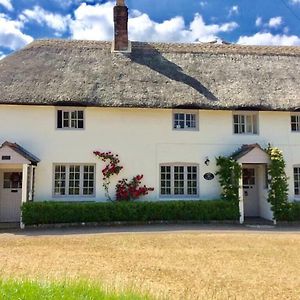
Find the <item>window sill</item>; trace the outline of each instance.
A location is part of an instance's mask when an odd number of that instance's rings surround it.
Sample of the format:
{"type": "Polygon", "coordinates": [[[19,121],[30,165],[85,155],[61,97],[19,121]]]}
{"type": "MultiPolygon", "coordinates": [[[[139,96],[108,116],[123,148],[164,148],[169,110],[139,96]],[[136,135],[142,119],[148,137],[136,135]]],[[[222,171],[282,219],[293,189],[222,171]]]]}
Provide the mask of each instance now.
{"type": "Polygon", "coordinates": [[[195,132],[199,132],[199,129],[195,128],[173,128],[173,131],[184,131],[195,132]]]}
{"type": "Polygon", "coordinates": [[[199,200],[199,195],[191,196],[184,195],[180,196],[166,195],[160,195],[159,198],[159,200],[166,201],[176,201],[181,200],[185,201],[186,199],[186,201],[191,200],[199,200]]]}

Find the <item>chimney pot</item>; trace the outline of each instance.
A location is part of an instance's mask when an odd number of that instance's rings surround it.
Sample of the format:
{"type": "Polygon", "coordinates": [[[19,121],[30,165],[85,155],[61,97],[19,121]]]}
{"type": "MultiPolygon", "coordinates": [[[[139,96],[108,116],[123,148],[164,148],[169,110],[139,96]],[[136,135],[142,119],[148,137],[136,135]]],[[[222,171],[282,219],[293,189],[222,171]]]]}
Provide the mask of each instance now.
{"type": "Polygon", "coordinates": [[[119,6],[125,6],[124,0],[117,0],[117,1],[116,5],[119,6]]]}

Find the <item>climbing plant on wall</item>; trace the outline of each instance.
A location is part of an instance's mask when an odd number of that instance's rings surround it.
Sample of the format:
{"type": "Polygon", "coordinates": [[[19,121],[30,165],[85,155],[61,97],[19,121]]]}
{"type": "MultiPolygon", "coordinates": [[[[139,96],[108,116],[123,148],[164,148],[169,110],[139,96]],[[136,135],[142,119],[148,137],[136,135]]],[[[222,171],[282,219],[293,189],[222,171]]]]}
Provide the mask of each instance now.
{"type": "Polygon", "coordinates": [[[237,203],[239,202],[239,189],[240,185],[239,185],[242,172],[241,166],[231,157],[220,156],[216,159],[218,168],[219,168],[217,173],[222,190],[222,197],[224,200],[233,201],[237,203]]]}
{"type": "Polygon", "coordinates": [[[102,171],[103,179],[103,186],[105,191],[105,195],[107,199],[107,200],[111,201],[112,200],[109,193],[109,189],[111,177],[114,175],[118,175],[123,168],[123,167],[119,165],[120,163],[118,156],[110,152],[106,152],[94,151],[94,155],[101,160],[106,163],[105,167],[102,171]]]}
{"type": "MultiPolygon", "coordinates": [[[[120,180],[116,186],[116,201],[126,201],[135,200],[141,197],[146,195],[150,192],[154,190],[154,188],[148,187],[145,185],[141,186],[141,180],[143,179],[143,175],[138,175],[133,177],[133,178],[130,182],[127,178],[120,180]]],[[[110,152],[106,152],[94,151],[93,153],[97,158],[102,160],[106,165],[102,170],[103,182],[103,186],[105,191],[105,195],[108,201],[113,201],[109,193],[109,189],[111,182],[111,177],[115,175],[119,175],[119,174],[123,168],[120,164],[119,156],[110,152]]]]}
{"type": "Polygon", "coordinates": [[[285,166],[286,166],[283,155],[283,152],[277,148],[269,145],[266,150],[270,158],[270,163],[268,167],[268,172],[270,179],[270,183],[268,195],[268,201],[271,205],[275,220],[280,220],[285,219],[288,212],[290,206],[288,200],[288,178],[285,172],[285,166]]]}

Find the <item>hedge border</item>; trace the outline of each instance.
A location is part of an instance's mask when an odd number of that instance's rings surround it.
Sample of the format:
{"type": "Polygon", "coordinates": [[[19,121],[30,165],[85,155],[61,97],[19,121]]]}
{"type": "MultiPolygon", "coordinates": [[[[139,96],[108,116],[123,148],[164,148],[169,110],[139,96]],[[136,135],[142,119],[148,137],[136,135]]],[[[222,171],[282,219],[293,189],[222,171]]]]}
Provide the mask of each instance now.
{"type": "Polygon", "coordinates": [[[198,200],[196,201],[163,201],[141,202],[122,202],[118,203],[114,202],[75,202],[55,202],[51,201],[45,202],[32,202],[24,203],[22,207],[22,220],[25,225],[64,224],[96,223],[98,224],[127,222],[127,224],[134,223],[163,222],[192,221],[200,222],[219,221],[237,221],[239,218],[239,207],[230,201],[218,200],[214,200],[206,201],[198,200]]]}

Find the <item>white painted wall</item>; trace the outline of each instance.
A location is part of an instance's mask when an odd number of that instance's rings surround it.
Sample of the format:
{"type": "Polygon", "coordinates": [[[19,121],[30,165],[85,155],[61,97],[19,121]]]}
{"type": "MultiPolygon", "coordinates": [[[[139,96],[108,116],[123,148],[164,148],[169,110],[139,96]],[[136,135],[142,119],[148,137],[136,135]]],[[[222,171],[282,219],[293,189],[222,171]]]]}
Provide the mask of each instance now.
{"type": "MultiPolygon", "coordinates": [[[[208,172],[216,173],[215,157],[222,155],[228,155],[235,151],[243,144],[258,143],[264,148],[269,143],[282,149],[286,159],[288,176],[292,179],[292,164],[300,164],[300,134],[290,132],[290,114],[286,112],[259,112],[259,135],[233,135],[232,112],[228,111],[211,111],[203,110],[199,111],[199,131],[176,131],[172,129],[172,110],[162,109],[124,109],[102,108],[85,108],[85,130],[55,130],[55,107],[23,106],[0,105],[0,144],[6,140],[16,142],[35,155],[41,160],[36,170],[35,200],[53,200],[52,194],[53,176],[53,163],[97,163],[96,194],[96,200],[105,200],[102,185],[101,171],[103,163],[95,158],[92,152],[96,150],[112,151],[119,154],[124,169],[119,177],[131,177],[141,173],[145,175],[144,183],[155,188],[154,192],[149,195],[146,199],[159,199],[159,164],[170,162],[195,163],[199,164],[200,170],[200,199],[219,199],[220,189],[217,178],[211,181],[206,181],[202,176],[208,172]],[[207,155],[211,162],[209,166],[203,164],[207,155]]],[[[293,184],[291,180],[290,185],[290,199],[293,199],[293,184]]]]}

